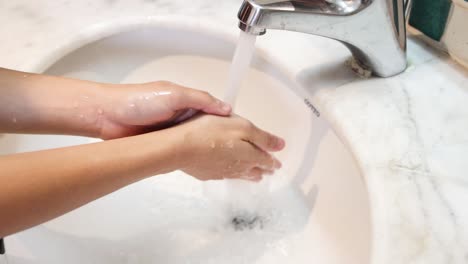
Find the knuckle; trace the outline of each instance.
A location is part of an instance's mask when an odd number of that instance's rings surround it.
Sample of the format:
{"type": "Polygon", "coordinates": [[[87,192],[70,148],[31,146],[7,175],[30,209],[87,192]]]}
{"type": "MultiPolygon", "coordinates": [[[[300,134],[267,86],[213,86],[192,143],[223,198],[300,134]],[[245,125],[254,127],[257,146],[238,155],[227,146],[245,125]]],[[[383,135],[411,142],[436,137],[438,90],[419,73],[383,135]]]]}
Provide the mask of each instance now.
{"type": "Polygon", "coordinates": [[[253,131],[255,127],[254,127],[253,123],[245,119],[241,122],[241,125],[242,129],[243,129],[250,133],[251,132],[253,131]]]}
{"type": "Polygon", "coordinates": [[[243,119],[238,119],[234,128],[242,139],[250,139],[253,131],[253,125],[250,121],[243,119]]]}
{"type": "Polygon", "coordinates": [[[212,98],[211,94],[209,92],[200,90],[198,91],[202,96],[212,98]]]}
{"type": "Polygon", "coordinates": [[[162,86],[175,86],[175,84],[173,82],[165,80],[161,80],[156,82],[155,83],[162,86]]]}
{"type": "Polygon", "coordinates": [[[204,91],[199,91],[200,94],[203,98],[211,103],[213,103],[217,102],[216,98],[209,93],[210,92],[204,91]]]}

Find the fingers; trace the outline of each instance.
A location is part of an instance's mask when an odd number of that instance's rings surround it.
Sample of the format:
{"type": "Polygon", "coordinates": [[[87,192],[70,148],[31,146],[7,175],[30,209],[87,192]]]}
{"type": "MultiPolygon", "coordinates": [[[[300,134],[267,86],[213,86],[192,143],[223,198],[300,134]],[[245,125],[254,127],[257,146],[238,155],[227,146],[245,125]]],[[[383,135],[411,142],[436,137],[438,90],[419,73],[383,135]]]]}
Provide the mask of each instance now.
{"type": "Polygon", "coordinates": [[[262,180],[264,172],[263,170],[257,167],[253,168],[248,172],[246,176],[245,176],[242,178],[250,181],[254,181],[257,182],[262,180]]]}
{"type": "Polygon", "coordinates": [[[258,182],[258,181],[262,180],[263,176],[273,174],[275,170],[281,168],[281,163],[271,155],[257,148],[252,149],[254,153],[253,155],[256,159],[253,164],[254,165],[243,178],[247,180],[258,182]]]}
{"type": "Polygon", "coordinates": [[[251,128],[248,135],[246,140],[263,150],[269,152],[278,151],[282,150],[285,146],[285,141],[279,137],[278,137],[260,129],[251,124],[251,128]]]}
{"type": "Polygon", "coordinates": [[[189,88],[181,87],[180,85],[178,95],[175,100],[173,107],[173,110],[179,110],[186,109],[190,108],[202,111],[206,113],[225,116],[230,114],[232,110],[231,105],[227,104],[216,98],[207,92],[189,88]]]}
{"type": "MultiPolygon", "coordinates": [[[[270,154],[266,152],[246,141],[241,141],[235,148],[234,158],[230,160],[235,160],[235,162],[230,163],[227,167],[229,172],[223,177],[227,178],[236,179],[234,178],[257,182],[261,180],[266,175],[272,175],[274,171],[278,169],[282,166],[280,162],[270,154]]],[[[231,151],[230,149],[227,151],[231,151]]]]}
{"type": "Polygon", "coordinates": [[[245,176],[241,178],[247,180],[251,181],[258,182],[262,180],[264,176],[269,175],[271,175],[275,172],[272,170],[265,170],[258,167],[254,167],[248,172],[246,176],[245,176]]]}
{"type": "Polygon", "coordinates": [[[277,169],[281,168],[282,165],[280,161],[279,161],[271,155],[261,150],[257,149],[258,154],[256,156],[258,157],[255,166],[263,170],[268,171],[273,171],[277,169]]]}
{"type": "Polygon", "coordinates": [[[271,174],[282,166],[281,162],[267,152],[278,151],[284,148],[285,144],[284,140],[267,132],[255,127],[252,123],[242,119],[241,126],[245,134],[246,139],[244,139],[249,146],[248,157],[251,157],[250,161],[252,166],[244,176],[245,180],[260,181],[264,175],[271,174]]]}

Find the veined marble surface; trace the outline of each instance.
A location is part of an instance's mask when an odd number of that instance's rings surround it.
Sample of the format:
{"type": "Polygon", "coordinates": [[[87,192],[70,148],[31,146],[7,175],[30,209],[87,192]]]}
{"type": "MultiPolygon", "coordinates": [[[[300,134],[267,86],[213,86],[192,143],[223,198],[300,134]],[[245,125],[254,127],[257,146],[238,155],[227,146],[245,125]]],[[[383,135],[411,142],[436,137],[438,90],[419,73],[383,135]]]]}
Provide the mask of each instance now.
{"type": "MultiPolygon", "coordinates": [[[[445,55],[437,53],[416,40],[410,40],[408,54],[410,65],[406,72],[395,77],[385,79],[375,78],[364,80],[352,76],[342,63],[350,54],[342,45],[334,41],[296,33],[274,31],[259,39],[259,48],[272,51],[271,59],[279,62],[307,89],[313,102],[351,149],[360,165],[367,181],[373,214],[374,250],[373,264],[390,263],[468,263],[468,73],[445,55]]],[[[0,66],[20,70],[29,70],[37,67],[37,60],[86,33],[88,29],[99,26],[104,23],[117,23],[137,17],[177,16],[181,19],[187,18],[213,21],[234,35],[236,31],[236,14],[241,0],[212,1],[202,0],[183,1],[179,0],[130,0],[56,1],[0,0],[0,66]]]]}

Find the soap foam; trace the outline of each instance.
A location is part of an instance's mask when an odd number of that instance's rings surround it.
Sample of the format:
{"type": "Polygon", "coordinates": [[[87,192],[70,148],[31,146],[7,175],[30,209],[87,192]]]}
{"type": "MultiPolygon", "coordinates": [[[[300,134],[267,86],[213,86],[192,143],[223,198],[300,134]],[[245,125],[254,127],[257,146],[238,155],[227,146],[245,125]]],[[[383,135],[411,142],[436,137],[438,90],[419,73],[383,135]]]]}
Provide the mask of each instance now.
{"type": "MultiPolygon", "coordinates": [[[[156,187],[147,201],[153,205],[152,215],[159,219],[155,229],[145,237],[139,237],[139,240],[151,243],[155,246],[162,244],[167,246],[166,250],[160,250],[148,252],[140,249],[127,251],[125,255],[131,254],[139,257],[138,261],[133,263],[221,263],[225,264],[236,263],[262,263],[261,259],[265,256],[278,255],[287,258],[289,250],[288,245],[292,245],[308,222],[310,211],[298,190],[291,186],[272,192],[266,192],[258,195],[246,205],[245,201],[233,201],[231,196],[218,197],[218,199],[194,191],[186,195],[176,196],[156,187]]],[[[219,182],[204,183],[209,188],[219,188],[219,182]]]]}

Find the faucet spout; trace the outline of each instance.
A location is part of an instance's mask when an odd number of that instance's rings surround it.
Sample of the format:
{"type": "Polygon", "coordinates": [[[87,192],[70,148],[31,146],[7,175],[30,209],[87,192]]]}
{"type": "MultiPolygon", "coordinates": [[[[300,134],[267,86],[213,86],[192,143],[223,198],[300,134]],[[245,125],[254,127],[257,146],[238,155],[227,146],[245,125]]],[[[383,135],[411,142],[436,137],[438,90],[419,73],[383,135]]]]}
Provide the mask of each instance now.
{"type": "Polygon", "coordinates": [[[405,6],[402,0],[244,0],[238,14],[240,29],[251,34],[262,35],[269,29],[287,30],[317,35],[337,40],[344,44],[351,52],[358,63],[365,68],[370,69],[376,76],[387,77],[395,75],[405,70],[406,66],[406,45],[405,6]]]}

